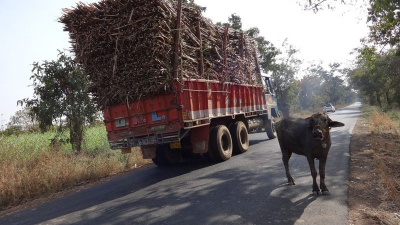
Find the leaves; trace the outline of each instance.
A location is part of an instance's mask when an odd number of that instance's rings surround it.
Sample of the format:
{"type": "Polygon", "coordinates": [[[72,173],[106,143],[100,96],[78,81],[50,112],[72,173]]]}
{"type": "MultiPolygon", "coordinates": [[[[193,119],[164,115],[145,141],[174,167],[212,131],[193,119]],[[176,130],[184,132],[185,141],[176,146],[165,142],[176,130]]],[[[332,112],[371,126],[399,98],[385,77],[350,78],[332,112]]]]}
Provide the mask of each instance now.
{"type": "Polygon", "coordinates": [[[83,127],[86,123],[91,121],[96,110],[90,101],[87,89],[88,84],[86,78],[79,66],[74,60],[63,52],[59,52],[58,59],[54,61],[45,61],[41,64],[37,63],[33,63],[31,80],[33,81],[34,94],[33,99],[25,99],[24,101],[38,121],[41,131],[47,131],[55,122],[59,123],[60,132],[63,126],[63,121],[67,119],[67,124],[70,131],[71,141],[74,149],[79,151],[83,133],[83,127]]]}
{"type": "Polygon", "coordinates": [[[370,27],[370,36],[371,40],[378,44],[383,45],[388,45],[395,46],[400,44],[400,1],[396,0],[370,0],[370,7],[368,10],[368,21],[373,23],[370,27]]]}
{"type": "Polygon", "coordinates": [[[400,58],[397,54],[397,49],[391,49],[388,51],[379,53],[376,48],[377,47],[365,45],[361,48],[357,49],[357,57],[356,66],[349,74],[350,81],[354,88],[358,89],[363,98],[367,100],[372,105],[377,103],[382,107],[385,105],[391,107],[393,101],[400,105],[400,58]],[[381,97],[386,101],[382,102],[381,97]]]}
{"type": "Polygon", "coordinates": [[[232,29],[240,31],[242,30],[242,24],[241,17],[234,13],[235,14],[231,14],[231,15],[228,19],[229,24],[230,24],[232,29]]]}

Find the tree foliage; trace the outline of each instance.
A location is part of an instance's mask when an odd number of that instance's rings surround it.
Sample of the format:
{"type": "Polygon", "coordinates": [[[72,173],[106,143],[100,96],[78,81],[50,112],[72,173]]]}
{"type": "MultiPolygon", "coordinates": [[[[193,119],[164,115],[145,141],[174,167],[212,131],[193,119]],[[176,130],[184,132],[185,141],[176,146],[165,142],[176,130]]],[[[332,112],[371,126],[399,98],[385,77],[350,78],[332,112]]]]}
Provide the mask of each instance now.
{"type": "MultiPolygon", "coordinates": [[[[363,0],[368,8],[368,15],[366,15],[367,21],[371,23],[370,30],[370,41],[372,41],[379,45],[385,45],[398,46],[400,43],[400,0],[363,0]]],[[[302,0],[297,2],[301,5],[307,10],[312,10],[315,12],[328,8],[329,9],[334,9],[338,3],[339,4],[356,5],[357,0],[302,0]]]]}
{"type": "Polygon", "coordinates": [[[254,38],[256,41],[258,45],[259,59],[261,69],[266,73],[273,70],[275,67],[274,65],[276,61],[276,57],[281,53],[278,48],[277,48],[269,41],[264,37],[259,35],[260,31],[257,27],[253,27],[245,31],[245,34],[250,36],[254,38]]]}
{"type": "Polygon", "coordinates": [[[298,82],[295,76],[299,70],[302,61],[297,58],[296,55],[298,53],[298,49],[296,49],[285,40],[282,46],[280,56],[277,60],[273,65],[271,78],[272,77],[274,84],[278,101],[278,107],[282,112],[284,116],[290,116],[290,109],[298,100],[298,93],[299,91],[298,86],[298,82]]]}
{"type": "Polygon", "coordinates": [[[342,0],[301,0],[297,2],[306,10],[311,10],[315,12],[317,12],[324,9],[335,9],[337,4],[344,4],[347,2],[353,2],[357,0],[346,0],[348,1],[342,0]]]}
{"type": "Polygon", "coordinates": [[[22,109],[17,111],[10,119],[10,121],[7,125],[8,128],[17,126],[21,128],[21,131],[25,131],[32,132],[37,130],[37,126],[38,124],[32,111],[30,107],[26,107],[22,109]]]}
{"type": "Polygon", "coordinates": [[[400,0],[370,0],[370,7],[368,11],[368,21],[373,23],[370,27],[370,36],[372,40],[379,44],[395,46],[400,44],[400,0]]]}
{"type": "Polygon", "coordinates": [[[33,99],[25,99],[24,101],[31,110],[36,119],[38,120],[40,129],[44,132],[51,127],[55,122],[59,122],[60,128],[64,127],[62,121],[66,119],[70,134],[70,141],[74,150],[80,152],[83,138],[84,127],[85,123],[91,121],[95,112],[95,107],[91,104],[89,96],[87,92],[87,82],[86,77],[77,63],[63,52],[59,52],[58,59],[54,61],[45,61],[41,64],[34,62],[31,79],[33,83],[34,94],[33,99]]]}
{"type": "Polygon", "coordinates": [[[203,7],[195,3],[195,0],[183,0],[183,2],[182,3],[187,5],[191,7],[193,7],[197,9],[202,12],[205,12],[207,8],[205,7],[203,7]]]}
{"type": "Polygon", "coordinates": [[[389,108],[393,107],[393,103],[400,107],[400,55],[396,49],[391,49],[385,52],[378,52],[375,46],[364,45],[364,46],[356,50],[357,56],[356,67],[348,73],[349,78],[352,85],[355,89],[359,90],[362,98],[363,98],[372,105],[378,105],[383,108],[389,108]]]}
{"type": "Polygon", "coordinates": [[[323,104],[327,103],[331,103],[335,105],[346,104],[354,102],[356,97],[356,93],[352,90],[350,86],[346,84],[345,77],[347,73],[347,69],[341,69],[341,65],[337,63],[331,64],[327,70],[322,64],[318,64],[312,65],[307,69],[306,74],[301,80],[300,103],[301,108],[305,109],[310,108],[320,108],[323,104]]]}
{"type": "Polygon", "coordinates": [[[242,24],[241,17],[234,13],[235,14],[231,14],[231,15],[228,19],[228,21],[230,25],[231,28],[235,30],[242,31],[242,24]]]}

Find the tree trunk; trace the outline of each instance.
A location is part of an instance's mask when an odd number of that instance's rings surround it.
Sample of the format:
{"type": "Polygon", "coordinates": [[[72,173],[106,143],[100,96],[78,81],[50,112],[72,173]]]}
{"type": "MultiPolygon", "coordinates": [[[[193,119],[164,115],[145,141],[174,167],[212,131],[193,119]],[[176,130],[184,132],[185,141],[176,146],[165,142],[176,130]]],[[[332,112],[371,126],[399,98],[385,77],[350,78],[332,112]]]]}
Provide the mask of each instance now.
{"type": "Polygon", "coordinates": [[[278,100],[278,107],[282,113],[283,115],[283,117],[289,117],[290,115],[290,106],[286,105],[288,104],[280,103],[281,101],[278,100]]]}
{"type": "Polygon", "coordinates": [[[389,91],[388,89],[385,93],[385,95],[388,106],[391,106],[391,100],[389,95],[389,91]]]}
{"type": "Polygon", "coordinates": [[[381,102],[380,95],[377,91],[376,96],[376,98],[380,108],[382,108],[382,103],[381,102]]]}
{"type": "Polygon", "coordinates": [[[72,148],[72,149],[78,153],[82,152],[81,151],[81,147],[83,139],[83,123],[82,118],[79,117],[81,116],[76,114],[78,113],[73,113],[73,120],[70,120],[70,137],[72,148]]]}
{"type": "Polygon", "coordinates": [[[369,96],[369,104],[372,105],[370,106],[375,105],[375,96],[373,94],[369,94],[368,98],[369,96]]]}

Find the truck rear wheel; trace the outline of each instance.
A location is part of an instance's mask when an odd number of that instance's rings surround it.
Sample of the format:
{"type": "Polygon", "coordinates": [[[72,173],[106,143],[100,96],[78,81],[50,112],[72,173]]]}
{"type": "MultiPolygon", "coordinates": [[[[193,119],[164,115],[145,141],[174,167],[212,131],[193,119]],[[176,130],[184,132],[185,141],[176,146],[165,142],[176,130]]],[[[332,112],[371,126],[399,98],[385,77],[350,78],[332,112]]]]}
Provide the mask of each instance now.
{"type": "Polygon", "coordinates": [[[225,161],[231,158],[232,154],[233,145],[232,143],[232,139],[229,130],[226,126],[222,125],[218,125],[211,131],[210,136],[210,147],[209,151],[211,151],[210,154],[215,161],[220,162],[225,161]]]}
{"type": "Polygon", "coordinates": [[[270,139],[275,139],[277,136],[275,126],[275,121],[272,117],[272,119],[268,119],[266,124],[265,128],[267,135],[269,138],[270,139]]]}
{"type": "Polygon", "coordinates": [[[239,154],[243,153],[247,151],[248,151],[249,146],[249,142],[248,131],[245,125],[242,121],[236,121],[231,127],[230,132],[232,136],[233,148],[234,153],[239,154]]]}
{"type": "Polygon", "coordinates": [[[152,159],[153,163],[159,166],[168,166],[177,164],[180,161],[182,152],[183,151],[179,150],[171,149],[169,145],[170,144],[161,144],[163,145],[158,145],[156,149],[156,157],[152,159]]]}

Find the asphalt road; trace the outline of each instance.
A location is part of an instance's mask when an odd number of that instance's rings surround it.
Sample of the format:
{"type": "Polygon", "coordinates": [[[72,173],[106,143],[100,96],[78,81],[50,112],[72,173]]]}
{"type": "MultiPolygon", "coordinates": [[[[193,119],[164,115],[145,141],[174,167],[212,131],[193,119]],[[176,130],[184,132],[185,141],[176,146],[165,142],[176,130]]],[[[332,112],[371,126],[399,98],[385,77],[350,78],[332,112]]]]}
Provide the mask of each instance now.
{"type": "Polygon", "coordinates": [[[289,224],[347,224],[348,213],[347,198],[349,167],[349,146],[351,134],[359,113],[360,102],[330,114],[331,119],[345,123],[345,127],[331,129],[332,143],[326,169],[326,184],[331,193],[331,196],[311,196],[312,179],[306,157],[293,155],[290,161],[291,173],[296,182],[295,186],[287,185],[279,145],[277,139],[269,140],[264,132],[251,134],[251,147],[248,153],[235,156],[225,163],[211,164],[199,159],[184,161],[179,166],[163,168],[153,166],[130,173],[113,180],[70,195],[66,197],[0,219],[0,224],[124,224],[289,224]]]}

